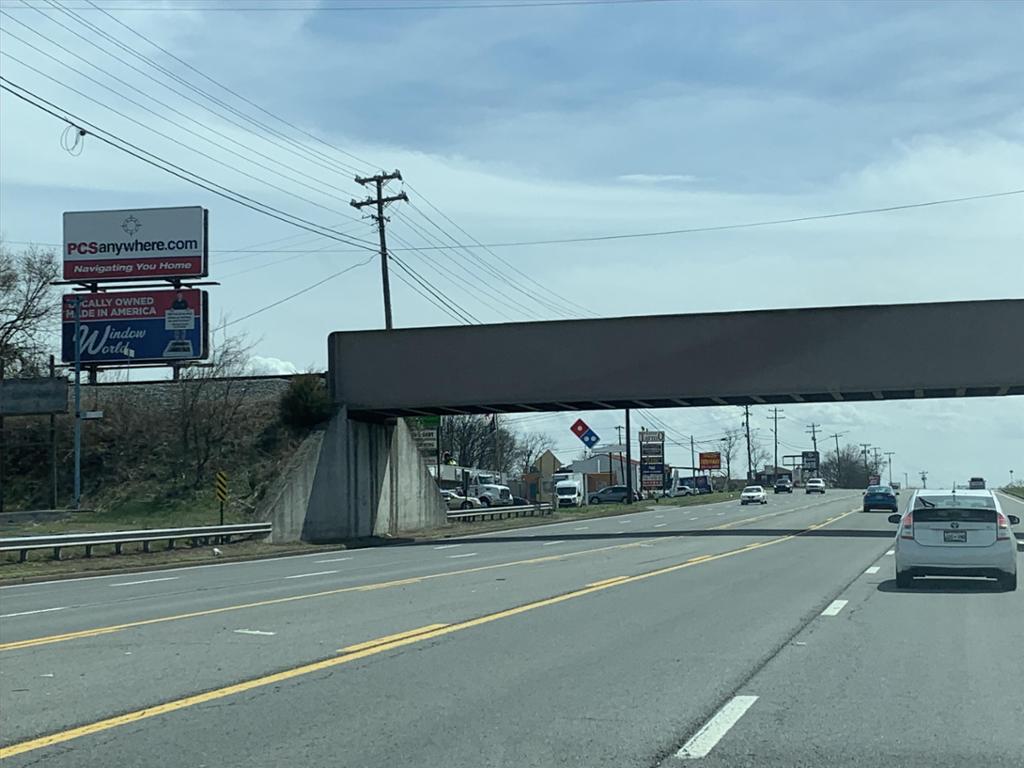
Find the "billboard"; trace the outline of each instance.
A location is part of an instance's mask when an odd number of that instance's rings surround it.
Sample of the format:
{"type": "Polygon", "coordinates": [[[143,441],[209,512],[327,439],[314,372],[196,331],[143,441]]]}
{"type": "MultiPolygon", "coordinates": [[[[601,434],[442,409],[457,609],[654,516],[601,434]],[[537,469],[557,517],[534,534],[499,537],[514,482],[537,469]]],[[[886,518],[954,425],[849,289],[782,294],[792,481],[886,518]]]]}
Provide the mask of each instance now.
{"type": "Polygon", "coordinates": [[[186,278],[207,276],[207,213],[201,206],[183,207],[74,212],[63,213],[63,277],[68,280],[87,282],[108,280],[186,278]]]}
{"type": "Polygon", "coordinates": [[[11,379],[0,379],[0,416],[13,416],[62,413],[68,412],[68,384],[66,379],[47,377],[45,378],[11,379]]]}
{"type": "Polygon", "coordinates": [[[118,291],[64,295],[62,311],[62,361],[73,362],[75,358],[75,300],[81,301],[80,328],[81,358],[83,364],[116,364],[163,363],[206,358],[208,354],[208,305],[206,292],[195,289],[170,290],[154,289],[139,291],[118,291]]]}
{"type": "Polygon", "coordinates": [[[816,451],[803,451],[801,456],[803,469],[807,471],[816,472],[819,468],[819,453],[816,451]]]}
{"type": "Polygon", "coordinates": [[[718,452],[701,452],[699,455],[699,470],[721,470],[721,454],[718,452]]]}

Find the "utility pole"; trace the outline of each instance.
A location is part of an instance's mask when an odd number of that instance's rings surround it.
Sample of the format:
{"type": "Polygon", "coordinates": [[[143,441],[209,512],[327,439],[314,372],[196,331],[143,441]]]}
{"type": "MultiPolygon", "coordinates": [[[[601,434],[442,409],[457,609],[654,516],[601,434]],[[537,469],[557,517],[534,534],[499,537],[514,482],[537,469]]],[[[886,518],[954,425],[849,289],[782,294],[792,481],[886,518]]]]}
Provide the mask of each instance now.
{"type": "Polygon", "coordinates": [[[859,444],[862,448],[862,453],[864,460],[864,467],[866,475],[870,475],[870,471],[868,463],[868,449],[872,446],[869,444],[859,444]]]}
{"type": "Polygon", "coordinates": [[[752,454],[751,447],[750,426],[749,419],[750,415],[749,410],[749,406],[744,406],[744,420],[746,439],[747,455],[748,463],[747,482],[750,483],[752,479],[752,454]]]}
{"type": "Polygon", "coordinates": [[[631,455],[630,420],[630,409],[626,407],[625,412],[626,455],[626,468],[627,504],[633,504],[633,479],[631,455]]]}
{"type": "Polygon", "coordinates": [[[879,456],[880,452],[880,447],[873,447],[874,457],[874,466],[878,469],[880,466],[880,460],[879,456]]]}
{"type": "Polygon", "coordinates": [[[926,489],[927,487],[927,479],[928,473],[925,469],[920,472],[920,476],[922,483],[922,487],[926,489]]]}
{"type": "Polygon", "coordinates": [[[396,195],[384,197],[383,192],[386,182],[392,180],[402,181],[401,173],[397,169],[389,174],[380,173],[374,176],[366,177],[355,176],[355,182],[364,186],[374,182],[376,189],[376,197],[368,197],[362,201],[352,200],[350,204],[357,209],[372,205],[376,206],[376,214],[370,214],[370,218],[377,222],[379,234],[383,294],[385,317],[385,328],[389,330],[393,328],[387,251],[385,227],[388,218],[384,216],[384,208],[386,204],[398,201],[408,201],[408,197],[404,191],[396,195]]]}
{"type": "Polygon", "coordinates": [[[806,430],[812,437],[813,450],[817,453],[818,449],[817,444],[817,430],[823,425],[819,424],[812,423],[811,425],[807,425],[808,429],[806,430]]]}
{"type": "Polygon", "coordinates": [[[841,456],[839,442],[839,438],[847,433],[833,433],[835,434],[828,436],[835,439],[836,449],[836,483],[837,487],[840,486],[842,479],[842,473],[841,456]]]}
{"type": "Polygon", "coordinates": [[[696,488],[696,474],[697,472],[695,458],[695,453],[694,438],[691,434],[690,438],[691,458],[691,476],[693,483],[695,490],[696,488]]]}
{"type": "Polygon", "coordinates": [[[778,445],[779,441],[778,436],[778,426],[779,414],[783,412],[783,409],[776,407],[772,409],[772,417],[774,424],[773,428],[774,440],[774,456],[772,478],[773,482],[777,479],[778,457],[778,445]]]}
{"type": "Polygon", "coordinates": [[[891,487],[892,481],[892,457],[896,452],[888,451],[884,453],[888,459],[888,468],[889,484],[891,487]]]}
{"type": "Polygon", "coordinates": [[[620,425],[615,427],[617,434],[618,443],[621,447],[622,443],[622,432],[624,427],[620,425]]]}
{"type": "Polygon", "coordinates": [[[909,488],[908,472],[904,472],[904,486],[905,488],[909,488]]]}

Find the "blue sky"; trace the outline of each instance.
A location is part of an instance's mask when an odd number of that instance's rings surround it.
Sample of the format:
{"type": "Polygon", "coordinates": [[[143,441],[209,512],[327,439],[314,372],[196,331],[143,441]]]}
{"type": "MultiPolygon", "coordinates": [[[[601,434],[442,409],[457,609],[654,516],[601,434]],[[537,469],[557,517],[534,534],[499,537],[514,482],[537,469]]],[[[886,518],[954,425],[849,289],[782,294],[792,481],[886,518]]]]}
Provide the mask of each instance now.
{"type": "MultiPolygon", "coordinates": [[[[483,243],[727,224],[1024,188],[1023,3],[658,3],[538,8],[384,11],[382,2],[326,3],[377,7],[374,11],[217,12],[181,10],[217,2],[97,0],[111,14],[230,89],[362,160],[336,153],[213,85],[83,1],[71,3],[81,18],[29,9],[19,0],[0,0],[0,49],[59,80],[54,82],[8,58],[0,58],[0,74],[91,121],[217,182],[302,217],[373,242],[374,232],[347,203],[363,191],[350,180],[354,171],[401,168],[414,206],[391,209],[395,248],[440,243],[424,212],[463,242],[467,239],[430,208],[431,202],[483,243]],[[81,21],[90,22],[176,74],[289,137],[290,145],[244,121],[240,127],[208,111],[199,97],[182,98],[57,25],[56,20],[125,60],[133,61],[81,21]],[[149,130],[107,110],[108,105],[148,126],[149,130]]],[[[398,252],[407,263],[481,321],[555,318],[559,305],[524,302],[510,283],[535,293],[534,281],[603,315],[839,304],[1018,297],[1024,296],[1024,196],[882,215],[668,238],[500,250],[515,272],[486,252],[398,252]],[[498,280],[473,258],[485,260],[503,276],[498,280]]],[[[60,149],[61,124],[3,93],[0,102],[0,233],[8,241],[58,242],[61,211],[203,203],[210,209],[215,314],[230,321],[364,259],[363,255],[241,208],[141,164],[88,137],[79,157],[60,149]],[[288,253],[222,253],[291,236],[271,246],[288,253]]],[[[1020,400],[843,407],[842,413],[808,413],[806,421],[860,422],[868,440],[890,447],[952,476],[962,461],[909,428],[941,418],[970,445],[968,456],[993,476],[1024,460],[1023,422],[1020,400]]],[[[328,331],[380,326],[379,273],[372,262],[265,313],[231,326],[255,339],[266,366],[323,367],[328,331]]],[[[394,301],[398,326],[450,323],[452,319],[397,280],[394,301]]],[[[662,414],[687,435],[706,422],[733,426],[734,414],[662,414]]],[[[317,3],[273,0],[243,6],[310,7],[317,3]]],[[[618,416],[595,416],[608,433],[618,416]]],[[[135,60],[134,64],[166,83],[164,75],[135,60]]]]}

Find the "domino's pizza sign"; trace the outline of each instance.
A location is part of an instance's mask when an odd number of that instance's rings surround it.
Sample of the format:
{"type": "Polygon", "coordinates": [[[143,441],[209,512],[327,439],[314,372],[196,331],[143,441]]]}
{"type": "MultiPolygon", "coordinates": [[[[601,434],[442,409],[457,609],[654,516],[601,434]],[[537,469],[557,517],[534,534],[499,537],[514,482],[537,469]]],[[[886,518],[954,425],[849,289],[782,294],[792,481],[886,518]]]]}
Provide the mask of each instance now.
{"type": "Polygon", "coordinates": [[[599,436],[581,419],[577,419],[570,428],[573,433],[582,441],[587,448],[593,448],[599,441],[599,436]]]}

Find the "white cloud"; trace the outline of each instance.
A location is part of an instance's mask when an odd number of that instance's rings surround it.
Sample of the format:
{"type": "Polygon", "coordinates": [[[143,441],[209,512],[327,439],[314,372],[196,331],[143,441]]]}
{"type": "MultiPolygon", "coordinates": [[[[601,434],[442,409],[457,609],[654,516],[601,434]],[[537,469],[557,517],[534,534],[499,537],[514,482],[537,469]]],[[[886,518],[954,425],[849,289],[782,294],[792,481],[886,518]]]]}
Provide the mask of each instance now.
{"type": "Polygon", "coordinates": [[[253,356],[249,362],[249,372],[253,375],[264,375],[295,374],[300,372],[298,368],[292,363],[288,361],[273,357],[253,356]]]}
{"type": "Polygon", "coordinates": [[[618,176],[618,180],[628,183],[645,184],[680,183],[692,183],[698,180],[696,176],[688,174],[650,174],[637,173],[633,174],[626,174],[618,176]]]}

